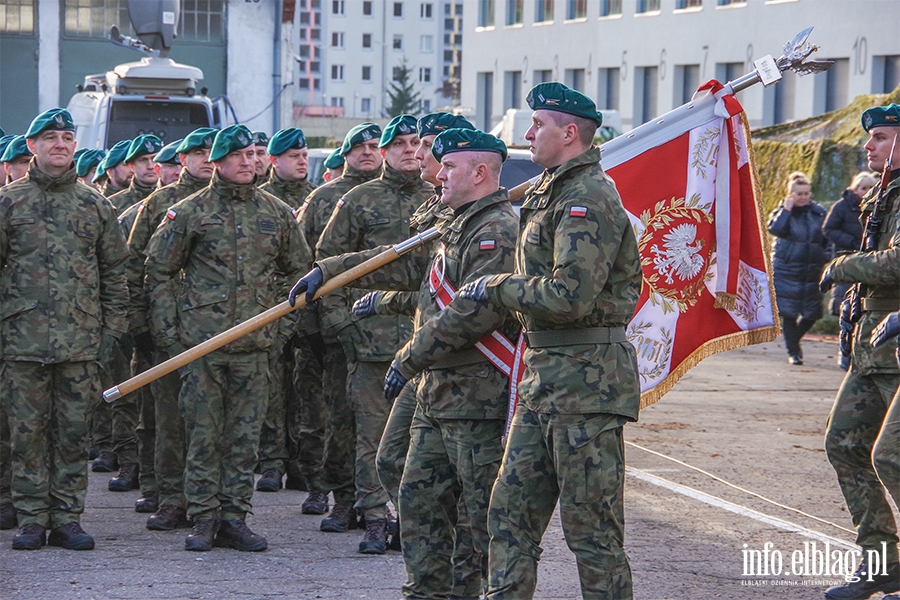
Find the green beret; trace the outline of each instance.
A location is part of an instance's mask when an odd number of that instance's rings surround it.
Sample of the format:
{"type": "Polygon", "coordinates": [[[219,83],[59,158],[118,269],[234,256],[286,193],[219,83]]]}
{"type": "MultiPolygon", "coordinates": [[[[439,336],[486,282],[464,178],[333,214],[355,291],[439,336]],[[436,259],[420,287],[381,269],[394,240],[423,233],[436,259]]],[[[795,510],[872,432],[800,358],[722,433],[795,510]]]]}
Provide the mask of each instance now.
{"type": "Polygon", "coordinates": [[[417,134],[417,123],[416,118],[412,115],[404,114],[393,118],[388,124],[384,130],[380,138],[379,149],[387,146],[396,136],[400,135],[417,134]]]}
{"type": "Polygon", "coordinates": [[[196,129],[186,136],[176,148],[176,152],[180,154],[185,154],[196,148],[208,149],[212,148],[213,142],[218,130],[206,126],[196,129]]]}
{"type": "Polygon", "coordinates": [[[536,85],[527,95],[526,101],[532,110],[548,110],[570,114],[595,121],[599,128],[602,124],[602,114],[596,110],[595,104],[589,97],[558,82],[547,82],[536,85]]]}
{"type": "Polygon", "coordinates": [[[14,135],[5,135],[0,138],[0,157],[2,157],[6,148],[9,144],[16,136],[14,135]]]}
{"type": "Polygon", "coordinates": [[[113,147],[109,149],[105,157],[101,163],[104,172],[123,162],[133,140],[128,139],[117,142],[113,147]]]}
{"type": "Polygon", "coordinates": [[[3,163],[11,162],[16,159],[22,156],[31,156],[32,153],[27,146],[26,137],[22,135],[14,137],[7,145],[0,160],[3,163]]]}
{"type": "Polygon", "coordinates": [[[105,151],[98,149],[87,149],[75,160],[76,166],[76,173],[78,177],[83,177],[89,172],[91,168],[98,167],[105,156],[105,151]]]}
{"type": "Polygon", "coordinates": [[[354,146],[380,137],[382,133],[381,129],[377,124],[369,122],[364,122],[353,127],[346,135],[340,150],[342,156],[347,154],[354,146]]]}
{"type": "Polygon", "coordinates": [[[252,132],[253,145],[258,146],[267,146],[269,140],[266,133],[261,131],[252,132]]]}
{"type": "Polygon", "coordinates": [[[73,161],[77,163],[78,158],[91,149],[89,148],[78,148],[74,153],[73,157],[73,161]]]}
{"type": "Polygon", "coordinates": [[[104,165],[104,161],[101,161],[98,165],[94,175],[92,179],[91,178],[91,183],[96,183],[105,177],[107,177],[106,173],[106,169],[104,165]]]}
{"type": "Polygon", "coordinates": [[[141,134],[133,140],[125,157],[124,162],[131,163],[138,158],[145,155],[155,155],[162,149],[163,143],[161,139],[154,135],[150,134],[141,134]]]}
{"type": "Polygon", "coordinates": [[[31,139],[46,130],[75,131],[75,126],[70,113],[66,110],[61,108],[56,108],[45,111],[36,117],[31,123],[24,137],[31,139]]]}
{"type": "Polygon", "coordinates": [[[344,159],[341,153],[341,148],[337,148],[329,155],[323,163],[326,169],[336,169],[341,168],[344,164],[344,159]]]}
{"type": "Polygon", "coordinates": [[[445,130],[453,128],[468,129],[476,129],[464,116],[443,112],[437,112],[428,114],[419,119],[417,124],[418,136],[421,138],[430,135],[436,135],[445,130]]]}
{"type": "Polygon", "coordinates": [[[896,127],[900,126],[900,105],[893,103],[889,105],[880,107],[874,107],[864,111],[861,118],[861,122],[864,130],[868,133],[871,128],[883,126],[896,127]]]}
{"type": "Polygon", "coordinates": [[[493,152],[500,154],[503,161],[507,159],[507,149],[504,142],[492,135],[476,129],[451,128],[444,131],[435,138],[431,150],[434,157],[439,163],[445,155],[450,153],[468,151],[493,152]]]}
{"type": "Polygon", "coordinates": [[[301,129],[297,128],[286,128],[275,133],[268,143],[267,150],[268,154],[277,156],[291,149],[301,149],[307,147],[307,143],[304,135],[301,129]]]}
{"type": "Polygon", "coordinates": [[[177,150],[183,140],[178,140],[166,145],[158,152],[154,158],[154,162],[164,164],[181,165],[179,154],[177,150]]]}
{"type": "Polygon", "coordinates": [[[237,124],[225,128],[221,130],[216,134],[209,157],[210,162],[218,160],[230,153],[234,151],[246,148],[253,145],[253,135],[249,129],[243,125],[237,124]]]}

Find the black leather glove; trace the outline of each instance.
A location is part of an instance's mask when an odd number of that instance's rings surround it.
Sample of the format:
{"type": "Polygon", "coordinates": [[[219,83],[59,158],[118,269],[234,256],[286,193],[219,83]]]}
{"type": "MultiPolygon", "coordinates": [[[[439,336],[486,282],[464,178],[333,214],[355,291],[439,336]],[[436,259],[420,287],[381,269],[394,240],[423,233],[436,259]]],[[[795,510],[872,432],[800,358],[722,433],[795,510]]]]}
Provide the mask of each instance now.
{"type": "Polygon", "coordinates": [[[381,294],[381,291],[374,291],[368,293],[353,304],[352,309],[353,313],[358,317],[368,317],[376,314],[376,303],[381,294]]]}
{"type": "Polygon", "coordinates": [[[139,354],[146,356],[152,356],[155,348],[152,337],[149,331],[146,331],[134,336],[133,335],[134,345],[139,354]]]}
{"type": "Polygon", "coordinates": [[[313,269],[299,280],[297,282],[290,291],[288,299],[291,306],[295,306],[297,296],[301,293],[306,292],[306,303],[311,304],[317,291],[324,281],[323,273],[318,267],[314,267],[313,269]]]}
{"type": "Polygon", "coordinates": [[[873,347],[878,347],[900,335],[900,318],[898,318],[898,312],[893,312],[886,316],[874,329],[870,337],[870,341],[873,347]]]}
{"type": "Polygon", "coordinates": [[[842,356],[849,357],[852,351],[852,341],[854,325],[851,319],[851,302],[849,298],[845,298],[841,303],[840,322],[840,330],[839,345],[842,356]]]}
{"type": "Polygon", "coordinates": [[[408,380],[402,375],[393,361],[384,379],[384,393],[386,399],[392,401],[397,397],[408,380]]]}
{"type": "Polygon", "coordinates": [[[457,295],[462,298],[473,300],[477,302],[486,302],[487,300],[486,284],[490,276],[483,276],[463,286],[458,290],[457,295]]]}
{"type": "Polygon", "coordinates": [[[833,265],[829,263],[825,268],[821,276],[819,283],[819,288],[822,293],[827,293],[832,287],[835,282],[834,281],[832,273],[833,269],[833,265]]]}

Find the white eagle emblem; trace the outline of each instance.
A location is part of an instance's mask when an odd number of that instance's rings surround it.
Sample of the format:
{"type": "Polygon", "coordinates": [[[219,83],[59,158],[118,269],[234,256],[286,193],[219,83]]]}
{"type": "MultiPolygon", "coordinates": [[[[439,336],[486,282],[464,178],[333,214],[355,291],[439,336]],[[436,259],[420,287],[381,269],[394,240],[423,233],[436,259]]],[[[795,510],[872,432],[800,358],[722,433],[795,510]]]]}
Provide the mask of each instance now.
{"type": "Polygon", "coordinates": [[[673,284],[673,275],[677,276],[681,281],[686,281],[696,277],[704,266],[704,258],[698,254],[703,245],[702,239],[692,245],[696,237],[696,226],[689,223],[684,223],[673,228],[663,236],[664,244],[664,249],[660,250],[656,245],[651,246],[651,251],[654,255],[653,262],[658,273],[664,276],[667,284],[673,284]]]}

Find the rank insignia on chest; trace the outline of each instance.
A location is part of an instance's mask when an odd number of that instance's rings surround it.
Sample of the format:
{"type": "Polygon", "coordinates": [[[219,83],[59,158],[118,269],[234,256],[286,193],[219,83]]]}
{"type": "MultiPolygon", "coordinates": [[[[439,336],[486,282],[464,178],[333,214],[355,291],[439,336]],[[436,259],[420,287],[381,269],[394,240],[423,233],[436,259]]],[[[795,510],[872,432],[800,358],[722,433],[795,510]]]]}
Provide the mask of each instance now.
{"type": "Polygon", "coordinates": [[[570,208],[569,215],[571,217],[578,217],[583,218],[587,216],[588,212],[587,207],[581,206],[573,206],[570,208]]]}
{"type": "Polygon", "coordinates": [[[495,249],[495,240],[483,240],[479,242],[479,251],[489,251],[495,249]]]}
{"type": "Polygon", "coordinates": [[[265,234],[274,235],[278,232],[274,220],[265,218],[261,218],[258,220],[259,232],[265,234]]]}
{"type": "Polygon", "coordinates": [[[175,219],[177,214],[176,211],[169,209],[166,214],[166,218],[173,220],[175,219]]]}

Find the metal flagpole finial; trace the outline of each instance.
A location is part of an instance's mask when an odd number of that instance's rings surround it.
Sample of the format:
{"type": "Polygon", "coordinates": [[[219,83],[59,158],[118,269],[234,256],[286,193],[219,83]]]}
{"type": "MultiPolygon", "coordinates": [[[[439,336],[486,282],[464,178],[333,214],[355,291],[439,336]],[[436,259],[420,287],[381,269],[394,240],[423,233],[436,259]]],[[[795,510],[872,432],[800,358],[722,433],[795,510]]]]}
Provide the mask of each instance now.
{"type": "Polygon", "coordinates": [[[803,61],[820,47],[806,41],[813,30],[812,26],[798,33],[791,41],[785,43],[782,56],[775,60],[780,71],[791,70],[801,76],[825,71],[835,64],[834,61],[803,61]]]}

